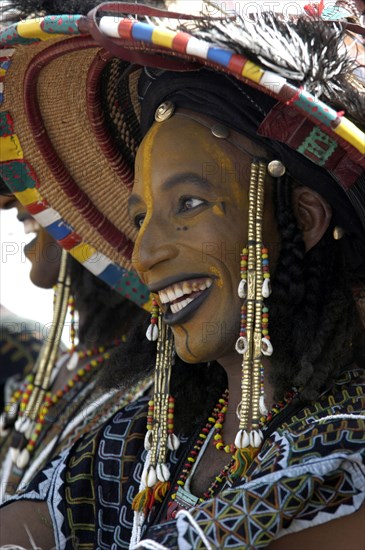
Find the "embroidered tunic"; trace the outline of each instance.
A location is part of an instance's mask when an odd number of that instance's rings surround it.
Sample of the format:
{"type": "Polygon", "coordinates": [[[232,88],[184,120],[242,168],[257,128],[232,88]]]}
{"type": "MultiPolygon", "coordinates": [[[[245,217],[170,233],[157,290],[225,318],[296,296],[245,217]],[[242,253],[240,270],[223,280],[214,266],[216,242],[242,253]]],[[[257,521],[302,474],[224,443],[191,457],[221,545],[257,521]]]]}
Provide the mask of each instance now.
{"type": "MultiPolygon", "coordinates": [[[[67,448],[84,434],[100,426],[118,410],[141,395],[148,390],[152,382],[151,378],[147,378],[139,383],[124,391],[114,390],[101,393],[96,386],[95,373],[90,371],[85,378],[81,378],[50,410],[46,417],[44,425],[29,463],[24,470],[20,470],[12,464],[11,449],[13,430],[9,430],[8,435],[0,439],[0,478],[1,482],[0,493],[0,503],[10,495],[24,488],[34,475],[44,467],[51,458],[67,448]]],[[[70,355],[66,354],[60,358],[59,362],[61,366],[70,355]]]]}
{"type": "MultiPolygon", "coordinates": [[[[344,374],[330,393],[325,394],[315,403],[305,407],[288,418],[267,437],[260,452],[250,467],[245,478],[222,490],[215,498],[208,500],[172,521],[164,522],[166,507],[163,512],[155,506],[144,525],[143,538],[155,540],[169,548],[197,549],[204,548],[207,540],[215,548],[264,548],[276,538],[353,513],[361,507],[365,499],[365,444],[364,440],[365,418],[365,374],[359,368],[344,374]]],[[[137,493],[145,456],[143,448],[148,397],[143,397],[118,412],[99,430],[84,437],[69,450],[65,451],[37,476],[24,493],[14,498],[41,501],[47,501],[54,527],[57,548],[69,550],[76,547],[76,540],[82,543],[83,550],[129,548],[133,519],[131,503],[137,493]]],[[[168,456],[173,480],[178,475],[183,461],[193,441],[193,436],[183,438],[180,448],[168,456]]]]}

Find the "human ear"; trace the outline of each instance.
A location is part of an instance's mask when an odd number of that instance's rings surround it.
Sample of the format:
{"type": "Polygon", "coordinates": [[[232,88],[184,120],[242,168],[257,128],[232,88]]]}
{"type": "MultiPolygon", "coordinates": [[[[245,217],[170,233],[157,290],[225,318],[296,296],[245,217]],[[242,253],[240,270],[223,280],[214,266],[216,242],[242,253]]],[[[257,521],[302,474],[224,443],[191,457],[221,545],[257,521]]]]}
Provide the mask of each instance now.
{"type": "Polygon", "coordinates": [[[295,188],[293,192],[293,205],[294,211],[299,227],[302,231],[304,241],[306,248],[307,252],[318,243],[326,231],[330,223],[332,216],[332,209],[325,199],[320,194],[305,186],[295,188]]]}

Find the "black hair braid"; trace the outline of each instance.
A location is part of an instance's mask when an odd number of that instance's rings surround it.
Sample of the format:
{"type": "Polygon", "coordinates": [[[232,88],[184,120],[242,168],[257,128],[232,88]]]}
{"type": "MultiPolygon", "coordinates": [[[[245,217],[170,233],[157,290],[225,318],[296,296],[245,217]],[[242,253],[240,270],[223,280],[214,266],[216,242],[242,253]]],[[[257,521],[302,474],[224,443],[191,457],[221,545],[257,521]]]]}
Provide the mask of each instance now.
{"type": "Polygon", "coordinates": [[[274,384],[279,390],[285,388],[284,393],[287,389],[287,368],[280,365],[286,365],[294,355],[295,340],[292,338],[293,322],[305,294],[304,266],[305,258],[305,246],[291,206],[292,184],[289,177],[279,179],[275,185],[274,194],[277,222],[281,238],[281,247],[275,276],[272,281],[272,297],[269,301],[270,315],[270,332],[274,347],[273,360],[275,364],[274,384]]]}
{"type": "Polygon", "coordinates": [[[330,385],[338,375],[348,356],[355,329],[355,307],[349,288],[340,250],[332,237],[332,228],[328,229],[321,241],[306,254],[304,243],[293,212],[292,201],[293,182],[289,176],[276,183],[275,196],[276,215],[282,242],[282,247],[273,281],[273,291],[270,305],[271,315],[270,330],[274,346],[272,382],[275,388],[275,397],[279,398],[294,385],[300,387],[303,399],[310,400],[317,398],[321,390],[330,385]]]}
{"type": "Polygon", "coordinates": [[[126,342],[117,347],[111,354],[107,363],[100,373],[99,380],[100,387],[104,390],[116,389],[125,390],[142,380],[152,373],[155,365],[156,351],[156,343],[149,341],[146,337],[146,331],[150,320],[146,318],[138,322],[134,323],[130,331],[126,342]]]}
{"type": "MultiPolygon", "coordinates": [[[[85,15],[92,9],[102,3],[101,0],[12,0],[11,7],[19,11],[21,17],[28,17],[34,14],[55,15],[64,13],[71,14],[78,14],[85,15]]],[[[163,0],[145,0],[143,4],[151,5],[154,7],[165,7],[163,0]]],[[[131,4],[135,0],[129,0],[131,4]]]]}
{"type": "Polygon", "coordinates": [[[12,0],[12,7],[20,12],[21,17],[28,17],[34,14],[46,14],[55,15],[63,13],[74,14],[86,14],[101,2],[96,0],[12,0]]]}
{"type": "MultiPolygon", "coordinates": [[[[317,300],[317,311],[313,311],[318,323],[312,321],[316,331],[315,337],[300,360],[298,372],[294,378],[294,385],[303,387],[302,394],[305,399],[315,399],[323,388],[330,385],[333,380],[338,376],[346,361],[350,361],[349,353],[355,332],[355,325],[356,317],[354,303],[346,283],[346,276],[336,242],[332,239],[332,231],[330,227],[325,236],[312,252],[312,257],[309,263],[310,266],[317,266],[317,279],[322,282],[315,287],[308,287],[308,294],[316,292],[317,300]]],[[[308,324],[314,318],[308,315],[305,320],[308,324]]]]}

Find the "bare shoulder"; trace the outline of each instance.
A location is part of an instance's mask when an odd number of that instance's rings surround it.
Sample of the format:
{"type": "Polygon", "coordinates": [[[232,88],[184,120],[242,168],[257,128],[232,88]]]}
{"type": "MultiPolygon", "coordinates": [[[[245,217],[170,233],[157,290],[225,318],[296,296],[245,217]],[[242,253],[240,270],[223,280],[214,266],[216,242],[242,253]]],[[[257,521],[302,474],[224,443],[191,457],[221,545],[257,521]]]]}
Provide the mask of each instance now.
{"type": "Polygon", "coordinates": [[[35,541],[36,546],[44,550],[53,548],[55,545],[51,520],[46,503],[29,501],[24,500],[15,502],[3,507],[0,511],[0,546],[7,545],[18,545],[26,548],[30,548],[30,536],[35,541]]]}
{"type": "Polygon", "coordinates": [[[275,541],[268,546],[269,550],[309,550],[364,550],[365,546],[365,505],[358,512],[323,524],[315,527],[306,529],[297,533],[290,534],[275,541]]]}

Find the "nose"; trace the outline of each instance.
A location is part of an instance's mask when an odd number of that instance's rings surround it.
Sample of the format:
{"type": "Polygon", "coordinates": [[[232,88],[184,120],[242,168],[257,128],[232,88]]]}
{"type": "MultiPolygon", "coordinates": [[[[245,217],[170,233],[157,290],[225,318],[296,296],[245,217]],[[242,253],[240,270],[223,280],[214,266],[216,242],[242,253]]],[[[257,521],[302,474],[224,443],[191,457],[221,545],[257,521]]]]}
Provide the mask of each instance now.
{"type": "Polygon", "coordinates": [[[178,254],[178,248],[173,239],[172,228],[166,226],[169,225],[159,220],[151,218],[149,221],[145,220],[143,224],[136,240],[132,257],[133,266],[139,274],[144,274],[164,262],[174,259],[178,254]]]}

